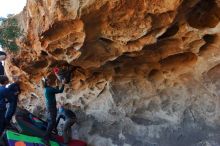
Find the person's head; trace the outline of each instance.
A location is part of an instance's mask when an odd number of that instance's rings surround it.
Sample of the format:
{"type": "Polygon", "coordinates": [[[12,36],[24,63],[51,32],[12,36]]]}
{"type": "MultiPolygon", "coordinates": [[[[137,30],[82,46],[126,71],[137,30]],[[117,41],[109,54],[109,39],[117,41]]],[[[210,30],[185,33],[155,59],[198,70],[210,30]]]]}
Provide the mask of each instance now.
{"type": "Polygon", "coordinates": [[[42,84],[44,88],[48,86],[51,86],[51,81],[48,77],[44,77],[42,80],[42,84]]]}
{"type": "Polygon", "coordinates": [[[0,61],[4,61],[7,57],[7,54],[4,52],[0,51],[0,61]]]}
{"type": "Polygon", "coordinates": [[[1,75],[0,78],[0,84],[3,85],[3,86],[8,84],[9,82],[9,80],[7,76],[1,75]]]}
{"type": "Polygon", "coordinates": [[[46,88],[48,86],[47,83],[47,78],[43,77],[41,81],[42,83],[43,88],[46,88]]]}

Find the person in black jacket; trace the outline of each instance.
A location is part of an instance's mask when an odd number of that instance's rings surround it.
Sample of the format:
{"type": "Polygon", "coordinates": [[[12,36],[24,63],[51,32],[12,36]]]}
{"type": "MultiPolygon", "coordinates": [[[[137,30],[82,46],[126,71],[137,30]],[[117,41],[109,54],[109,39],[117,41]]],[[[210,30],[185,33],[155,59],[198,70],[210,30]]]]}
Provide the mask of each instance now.
{"type": "Polygon", "coordinates": [[[7,56],[5,52],[0,51],[0,75],[4,75],[5,74],[4,67],[2,63],[2,61],[4,61],[5,60],[7,56]]]}
{"type": "Polygon", "coordinates": [[[0,90],[0,137],[4,131],[5,127],[5,120],[6,104],[6,99],[9,99],[11,96],[11,92],[10,94],[9,88],[8,90],[5,86],[9,83],[8,77],[7,79],[7,76],[0,76],[0,85],[1,83],[0,90]]]}
{"type": "Polygon", "coordinates": [[[8,100],[8,105],[9,103],[6,113],[5,118],[6,122],[6,126],[9,126],[10,124],[11,119],[15,112],[17,107],[18,97],[21,92],[19,84],[19,77],[17,76],[13,76],[12,79],[13,79],[13,83],[8,86],[8,89],[11,91],[12,95],[8,100]]]}
{"type": "Polygon", "coordinates": [[[72,138],[71,135],[71,127],[75,122],[76,124],[77,119],[75,113],[68,109],[65,109],[62,105],[58,110],[58,115],[57,117],[56,128],[57,126],[58,125],[61,118],[65,121],[64,125],[63,132],[64,143],[67,144],[69,143],[72,138]]]}

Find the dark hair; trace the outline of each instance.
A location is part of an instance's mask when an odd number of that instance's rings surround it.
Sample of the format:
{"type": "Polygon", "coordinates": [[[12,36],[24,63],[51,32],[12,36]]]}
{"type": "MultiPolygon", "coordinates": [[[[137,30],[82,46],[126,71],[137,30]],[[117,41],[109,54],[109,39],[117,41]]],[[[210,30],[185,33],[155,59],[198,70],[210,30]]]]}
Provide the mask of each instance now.
{"type": "Polygon", "coordinates": [[[4,55],[7,56],[7,54],[5,52],[1,51],[0,50],[0,55],[4,55]]]}
{"type": "Polygon", "coordinates": [[[4,84],[8,81],[9,81],[8,77],[4,75],[0,75],[0,84],[4,84]]]}

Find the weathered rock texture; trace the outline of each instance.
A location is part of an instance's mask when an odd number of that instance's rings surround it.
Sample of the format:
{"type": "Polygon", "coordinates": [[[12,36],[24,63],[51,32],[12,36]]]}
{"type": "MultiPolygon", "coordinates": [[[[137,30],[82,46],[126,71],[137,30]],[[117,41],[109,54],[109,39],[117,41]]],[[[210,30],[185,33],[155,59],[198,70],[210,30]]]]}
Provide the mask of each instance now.
{"type": "Polygon", "coordinates": [[[59,102],[67,104],[76,111],[80,122],[78,126],[78,136],[94,146],[220,146],[220,50],[220,1],[216,0],[29,0],[21,16],[20,22],[26,35],[20,39],[19,44],[22,48],[18,54],[12,54],[7,63],[8,74],[17,74],[21,75],[23,82],[22,86],[23,92],[22,104],[30,109],[39,106],[36,111],[43,113],[43,104],[42,90],[39,84],[41,77],[47,75],[54,79],[52,68],[66,63],[75,66],[71,83],[67,86],[65,92],[57,98],[59,102]],[[33,92],[32,97],[29,92],[33,92]]]}

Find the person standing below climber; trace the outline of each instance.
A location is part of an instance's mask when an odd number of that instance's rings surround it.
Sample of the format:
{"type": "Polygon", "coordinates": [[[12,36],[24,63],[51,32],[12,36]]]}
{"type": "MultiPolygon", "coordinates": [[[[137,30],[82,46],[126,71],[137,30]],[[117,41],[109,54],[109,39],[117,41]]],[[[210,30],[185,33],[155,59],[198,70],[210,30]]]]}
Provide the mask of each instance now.
{"type": "Polygon", "coordinates": [[[53,129],[55,128],[56,124],[57,110],[56,103],[56,99],[55,95],[64,91],[65,80],[62,80],[62,85],[60,89],[58,88],[51,87],[52,84],[50,79],[46,78],[45,77],[42,81],[44,90],[45,101],[46,105],[47,115],[47,123],[48,121],[47,130],[45,136],[44,141],[46,145],[49,145],[49,140],[53,129]]]}
{"type": "Polygon", "coordinates": [[[11,91],[12,95],[8,100],[8,107],[5,115],[6,125],[7,126],[11,125],[10,124],[11,119],[15,112],[17,107],[18,97],[21,92],[19,84],[19,78],[18,76],[14,76],[12,77],[13,83],[8,86],[8,89],[11,91]]]}
{"type": "Polygon", "coordinates": [[[68,109],[66,109],[62,106],[60,106],[58,110],[58,113],[56,127],[57,127],[61,118],[65,121],[63,129],[63,132],[64,144],[68,144],[71,140],[72,138],[71,127],[75,122],[76,124],[77,119],[75,113],[68,109]]]}
{"type": "Polygon", "coordinates": [[[4,61],[7,57],[6,53],[1,51],[0,52],[0,75],[4,75],[5,74],[4,67],[2,63],[2,61],[4,61]]]}
{"type": "Polygon", "coordinates": [[[5,86],[9,83],[8,77],[6,76],[1,75],[0,78],[0,85],[1,83],[0,88],[0,137],[4,131],[5,127],[5,120],[6,104],[6,99],[7,99],[11,98],[11,94],[9,90],[9,88],[8,90],[5,86]]]}

